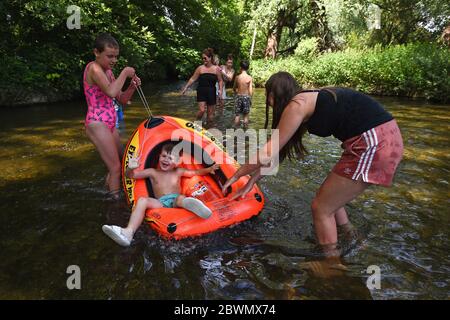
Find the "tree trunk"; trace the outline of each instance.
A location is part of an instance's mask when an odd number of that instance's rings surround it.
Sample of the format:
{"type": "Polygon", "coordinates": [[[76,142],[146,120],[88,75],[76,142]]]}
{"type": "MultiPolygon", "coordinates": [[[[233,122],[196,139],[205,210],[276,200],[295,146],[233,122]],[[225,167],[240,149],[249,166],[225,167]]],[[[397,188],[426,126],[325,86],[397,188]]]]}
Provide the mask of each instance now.
{"type": "MultiPolygon", "coordinates": [[[[282,32],[284,27],[289,26],[292,21],[295,21],[295,17],[297,10],[301,8],[303,4],[301,4],[294,7],[290,7],[289,9],[280,10],[277,14],[277,19],[275,25],[271,27],[268,33],[269,35],[267,40],[267,44],[265,52],[265,58],[271,57],[273,60],[277,55],[278,45],[281,41],[282,32]]],[[[292,28],[295,29],[295,22],[292,28]]]]}
{"type": "Polygon", "coordinates": [[[441,34],[441,39],[444,44],[450,45],[450,25],[446,27],[443,31],[442,36],[441,34]]]}
{"type": "Polygon", "coordinates": [[[252,58],[253,53],[256,40],[257,30],[257,29],[256,25],[255,25],[253,34],[251,47],[250,52],[250,61],[252,58]]]}
{"type": "Polygon", "coordinates": [[[335,49],[336,47],[331,31],[328,26],[328,23],[324,6],[319,7],[319,5],[316,1],[312,0],[309,2],[310,8],[313,18],[313,30],[314,34],[319,40],[319,51],[325,51],[329,49],[335,49]]]}
{"type": "Polygon", "coordinates": [[[278,44],[277,39],[276,33],[272,31],[269,34],[265,51],[265,59],[267,59],[269,57],[273,59],[275,59],[277,51],[278,44]]]}
{"type": "Polygon", "coordinates": [[[280,43],[283,27],[285,26],[286,22],[286,12],[281,10],[278,14],[276,25],[270,30],[266,48],[265,53],[265,58],[270,57],[273,59],[276,57],[278,49],[278,44],[280,43]]]}

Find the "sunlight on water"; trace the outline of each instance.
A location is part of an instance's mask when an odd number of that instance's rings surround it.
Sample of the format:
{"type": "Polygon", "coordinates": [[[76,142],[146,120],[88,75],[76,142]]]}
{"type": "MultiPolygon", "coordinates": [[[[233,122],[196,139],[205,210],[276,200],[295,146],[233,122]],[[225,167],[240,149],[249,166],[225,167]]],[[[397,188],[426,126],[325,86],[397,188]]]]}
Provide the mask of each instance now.
{"type": "MultiPolygon", "coordinates": [[[[83,125],[85,106],[83,101],[2,110],[9,116],[0,126],[2,156],[0,160],[1,214],[0,299],[81,298],[96,299],[318,299],[322,298],[369,299],[415,299],[448,298],[450,291],[449,191],[450,155],[448,106],[431,105],[426,102],[395,98],[378,98],[397,119],[404,139],[405,153],[392,189],[373,187],[348,206],[351,220],[358,228],[362,239],[357,243],[343,243],[346,252],[341,265],[331,266],[332,277],[321,277],[320,273],[328,267],[314,262],[318,257],[310,210],[310,203],[317,189],[341,154],[340,142],[333,138],[305,137],[309,154],[304,160],[283,163],[277,176],[268,176],[259,183],[266,197],[266,207],[260,215],[244,223],[197,238],[177,241],[161,239],[147,227],[139,229],[133,246],[126,249],[120,248],[102,234],[101,225],[106,223],[125,224],[130,212],[124,201],[115,203],[107,199],[103,182],[107,171],[84,132],[83,125]],[[82,273],[82,290],[69,291],[66,286],[68,265],[79,265],[82,273]],[[366,268],[371,265],[379,266],[382,274],[381,289],[368,289],[366,268]]],[[[184,97],[178,93],[183,83],[148,87],[144,90],[154,115],[169,115],[192,120],[196,114],[195,92],[191,91],[184,97]]],[[[147,114],[137,95],[132,104],[125,107],[125,128],[121,133],[124,143],[147,114]]],[[[264,91],[258,88],[253,99],[250,128],[263,129],[265,113],[264,91]]],[[[234,114],[233,100],[227,100],[223,113],[217,120],[217,127],[223,131],[232,125],[234,114]]]]}

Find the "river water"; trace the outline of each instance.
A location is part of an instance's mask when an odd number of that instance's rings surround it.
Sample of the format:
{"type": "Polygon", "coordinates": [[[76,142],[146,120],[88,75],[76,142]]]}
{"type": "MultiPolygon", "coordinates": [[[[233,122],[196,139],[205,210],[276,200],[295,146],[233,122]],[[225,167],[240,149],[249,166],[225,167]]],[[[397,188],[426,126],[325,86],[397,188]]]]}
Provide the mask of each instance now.
{"type": "MultiPolygon", "coordinates": [[[[200,237],[176,241],[159,238],[147,225],[140,228],[131,247],[122,249],[100,231],[103,224],[126,224],[130,211],[124,200],[117,202],[108,200],[104,186],[106,170],[96,151],[85,135],[83,124],[85,112],[85,101],[2,109],[0,128],[1,155],[0,160],[0,299],[313,299],[448,299],[450,295],[450,209],[449,176],[450,171],[449,106],[431,104],[408,99],[377,97],[396,118],[404,137],[405,153],[392,188],[372,187],[348,206],[349,217],[359,231],[361,240],[346,243],[341,268],[335,268],[332,276],[324,276],[308,262],[318,260],[310,209],[310,204],[315,192],[341,154],[339,140],[306,136],[306,145],[310,153],[303,161],[284,162],[277,176],[266,177],[259,184],[266,197],[266,206],[260,215],[238,225],[200,237]],[[79,266],[81,273],[81,290],[69,290],[66,284],[68,277],[67,268],[73,265],[79,266]],[[369,265],[378,267],[381,273],[380,288],[367,285],[369,265]]],[[[179,96],[180,83],[146,87],[144,91],[154,114],[169,115],[193,120],[197,110],[194,91],[185,96],[179,96]]],[[[125,127],[122,131],[123,142],[147,115],[136,93],[134,102],[125,109],[125,127]]],[[[253,101],[250,128],[259,129],[264,126],[264,91],[257,88],[253,101]]],[[[233,119],[233,102],[228,100],[218,126],[222,130],[231,127],[233,119]]]]}

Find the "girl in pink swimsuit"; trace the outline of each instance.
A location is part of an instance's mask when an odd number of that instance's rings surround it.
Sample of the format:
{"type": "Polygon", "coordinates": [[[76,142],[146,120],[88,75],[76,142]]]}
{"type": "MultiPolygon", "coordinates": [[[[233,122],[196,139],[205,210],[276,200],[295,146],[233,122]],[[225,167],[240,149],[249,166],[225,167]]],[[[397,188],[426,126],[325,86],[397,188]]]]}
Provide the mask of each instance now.
{"type": "MultiPolygon", "coordinates": [[[[116,118],[115,111],[113,104],[113,99],[107,95],[96,85],[90,85],[86,80],[86,74],[91,64],[96,62],[92,61],[86,66],[83,79],[84,93],[87,101],[88,109],[85,121],[85,125],[86,127],[91,123],[96,121],[104,123],[112,132],[114,131],[115,123],[116,118]]],[[[112,72],[110,69],[105,72],[109,79],[113,78],[112,77],[112,72]]]]}
{"type": "Polygon", "coordinates": [[[122,105],[126,105],[132,96],[137,86],[141,84],[140,80],[135,74],[135,70],[130,67],[125,67],[116,80],[111,70],[117,62],[117,58],[119,53],[119,46],[117,42],[111,35],[105,33],[99,35],[95,42],[94,52],[96,59],[87,64],[84,72],[83,81],[84,91],[88,108],[85,123],[86,134],[95,146],[109,171],[106,179],[106,183],[113,198],[118,198],[120,187],[120,160],[122,149],[119,134],[115,127],[116,119],[116,115],[113,103],[113,98],[117,99],[122,105]],[[127,78],[132,78],[130,85],[123,93],[121,90],[127,78]]]}

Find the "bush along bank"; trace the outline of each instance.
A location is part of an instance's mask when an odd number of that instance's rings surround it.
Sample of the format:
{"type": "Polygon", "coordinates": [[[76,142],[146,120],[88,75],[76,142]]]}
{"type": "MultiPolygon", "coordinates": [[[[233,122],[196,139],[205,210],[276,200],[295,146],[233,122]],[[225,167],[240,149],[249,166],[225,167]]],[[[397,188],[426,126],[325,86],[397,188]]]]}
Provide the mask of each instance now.
{"type": "Polygon", "coordinates": [[[422,97],[432,101],[445,103],[450,101],[450,50],[435,44],[423,43],[390,46],[382,48],[380,46],[365,50],[350,49],[313,56],[309,54],[302,54],[302,51],[296,50],[297,54],[288,57],[275,60],[254,60],[251,64],[251,70],[256,86],[264,86],[265,81],[274,73],[280,71],[286,71],[291,73],[303,87],[344,86],[348,86],[369,94],[395,96],[422,97]]]}
{"type": "MultiPolygon", "coordinates": [[[[86,56],[72,56],[63,50],[58,50],[56,54],[49,54],[57,51],[53,47],[52,50],[37,50],[32,58],[19,57],[13,54],[8,55],[0,50],[0,101],[0,107],[9,106],[29,105],[37,103],[47,103],[61,101],[67,101],[77,99],[84,99],[83,88],[83,75],[84,69],[87,63],[93,60],[88,53],[86,56]]],[[[139,75],[143,81],[148,80],[162,79],[165,75],[165,71],[164,67],[154,62],[147,62],[143,61],[139,69],[139,75]]],[[[114,70],[116,77],[128,61],[122,60],[114,70]]]]}

